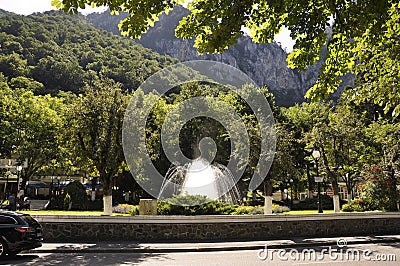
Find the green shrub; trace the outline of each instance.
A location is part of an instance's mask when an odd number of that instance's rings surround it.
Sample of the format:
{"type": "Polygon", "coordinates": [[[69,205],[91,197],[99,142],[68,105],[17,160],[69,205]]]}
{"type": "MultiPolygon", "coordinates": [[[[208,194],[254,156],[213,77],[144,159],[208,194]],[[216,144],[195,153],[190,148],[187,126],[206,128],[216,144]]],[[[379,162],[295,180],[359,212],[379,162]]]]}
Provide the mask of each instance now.
{"type": "Polygon", "coordinates": [[[157,201],[157,214],[160,215],[172,215],[171,210],[171,204],[170,204],[165,201],[159,201],[161,200],[157,201]]]}
{"type": "Polygon", "coordinates": [[[83,185],[78,181],[73,181],[66,186],[64,190],[64,193],[69,195],[71,199],[71,204],[72,202],[71,209],[74,210],[85,210],[87,206],[87,196],[86,191],[83,185]]]}
{"type": "Polygon", "coordinates": [[[363,202],[368,203],[369,210],[396,211],[397,211],[397,199],[396,182],[396,178],[382,168],[376,167],[368,170],[366,176],[367,181],[362,188],[363,202]]]}
{"type": "Polygon", "coordinates": [[[227,204],[217,201],[213,201],[209,199],[205,196],[199,195],[174,195],[172,198],[157,202],[157,213],[160,215],[217,215],[230,214],[235,210],[236,206],[234,205],[227,204]]]}
{"type": "Polygon", "coordinates": [[[113,214],[114,213],[129,214],[134,215],[138,215],[139,213],[139,207],[135,205],[123,204],[119,204],[117,205],[112,207],[113,214]]]}
{"type": "Polygon", "coordinates": [[[171,198],[166,199],[165,201],[172,205],[189,206],[201,205],[211,201],[211,200],[206,197],[208,196],[202,195],[190,195],[187,194],[183,195],[175,195],[171,198]]]}
{"type": "Polygon", "coordinates": [[[262,206],[258,206],[254,207],[251,213],[253,215],[260,215],[264,214],[264,207],[262,206]]]}
{"type": "Polygon", "coordinates": [[[272,208],[272,212],[275,213],[280,213],[289,212],[290,210],[290,208],[286,206],[282,206],[275,204],[273,204],[272,208]]]}
{"type": "Polygon", "coordinates": [[[254,207],[252,206],[246,206],[240,205],[242,206],[239,206],[230,214],[235,215],[248,215],[252,214],[254,207]]]}
{"type": "Polygon", "coordinates": [[[133,207],[129,212],[130,215],[134,216],[139,215],[139,206],[137,205],[133,205],[133,207]]]}
{"type": "Polygon", "coordinates": [[[70,210],[71,208],[71,198],[69,194],[70,193],[66,193],[65,197],[64,198],[64,209],[66,210],[70,210]]]}
{"type": "MultiPolygon", "coordinates": [[[[207,199],[206,196],[198,195],[174,195],[172,198],[161,201],[157,201],[157,214],[160,215],[255,215],[264,214],[264,206],[247,206],[241,205],[239,206],[211,200],[207,199]]],[[[284,206],[280,206],[276,204],[273,204],[273,213],[280,213],[290,211],[288,207],[284,206]]],[[[136,215],[140,211],[135,209],[132,213],[132,215],[136,215]]]]}
{"type": "Polygon", "coordinates": [[[371,200],[367,198],[360,198],[352,200],[350,203],[348,203],[343,205],[342,207],[342,211],[347,212],[360,212],[376,210],[371,200]]]}

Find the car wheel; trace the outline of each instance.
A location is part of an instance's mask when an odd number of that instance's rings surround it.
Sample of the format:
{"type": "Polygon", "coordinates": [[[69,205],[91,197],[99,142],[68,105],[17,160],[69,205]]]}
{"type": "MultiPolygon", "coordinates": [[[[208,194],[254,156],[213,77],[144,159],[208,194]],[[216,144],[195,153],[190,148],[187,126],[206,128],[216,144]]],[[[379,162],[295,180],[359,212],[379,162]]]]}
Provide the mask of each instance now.
{"type": "Polygon", "coordinates": [[[8,249],[7,245],[1,238],[0,241],[0,257],[5,257],[7,253],[8,249]]]}

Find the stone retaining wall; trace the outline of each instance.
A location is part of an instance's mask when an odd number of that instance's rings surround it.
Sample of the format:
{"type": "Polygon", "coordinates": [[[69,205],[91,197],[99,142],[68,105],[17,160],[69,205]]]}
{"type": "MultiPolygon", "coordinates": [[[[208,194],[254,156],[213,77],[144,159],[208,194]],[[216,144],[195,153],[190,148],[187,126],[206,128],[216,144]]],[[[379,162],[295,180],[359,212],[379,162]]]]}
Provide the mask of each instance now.
{"type": "Polygon", "coordinates": [[[260,240],[272,238],[312,237],[347,236],[386,234],[400,234],[400,213],[372,213],[342,214],[332,214],[317,215],[268,215],[246,216],[139,216],[128,217],[52,216],[33,216],[42,224],[45,241],[63,241],[100,240],[122,240],[151,242],[162,241],[199,241],[260,240]]]}

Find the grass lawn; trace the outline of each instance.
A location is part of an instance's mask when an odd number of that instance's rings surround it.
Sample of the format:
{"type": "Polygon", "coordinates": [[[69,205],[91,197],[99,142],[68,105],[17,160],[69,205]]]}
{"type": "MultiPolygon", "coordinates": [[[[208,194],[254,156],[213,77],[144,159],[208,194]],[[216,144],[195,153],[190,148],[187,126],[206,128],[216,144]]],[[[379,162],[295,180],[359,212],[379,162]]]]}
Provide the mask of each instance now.
{"type": "MultiPolygon", "coordinates": [[[[72,211],[54,210],[31,210],[27,211],[19,211],[19,212],[28,214],[33,215],[72,215],[91,216],[100,216],[104,213],[101,211],[72,211]]],[[[129,214],[113,213],[112,216],[130,216],[129,214]]]]}

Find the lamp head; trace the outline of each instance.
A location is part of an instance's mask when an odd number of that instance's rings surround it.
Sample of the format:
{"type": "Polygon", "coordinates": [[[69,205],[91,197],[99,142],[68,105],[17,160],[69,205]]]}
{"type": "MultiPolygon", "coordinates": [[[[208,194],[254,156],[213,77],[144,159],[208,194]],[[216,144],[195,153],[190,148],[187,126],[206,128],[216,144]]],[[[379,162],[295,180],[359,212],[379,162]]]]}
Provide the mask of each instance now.
{"type": "Polygon", "coordinates": [[[313,158],[317,160],[319,159],[321,155],[319,151],[317,150],[313,150],[312,155],[313,158]]]}

